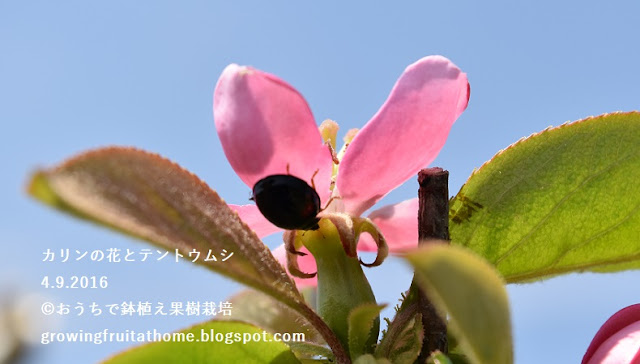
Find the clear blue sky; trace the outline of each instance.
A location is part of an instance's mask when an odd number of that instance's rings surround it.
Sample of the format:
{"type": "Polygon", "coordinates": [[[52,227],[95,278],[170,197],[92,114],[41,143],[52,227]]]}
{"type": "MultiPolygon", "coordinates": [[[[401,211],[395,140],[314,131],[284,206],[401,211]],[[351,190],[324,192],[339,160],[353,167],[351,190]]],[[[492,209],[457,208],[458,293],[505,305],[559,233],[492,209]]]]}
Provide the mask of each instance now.
{"type": "MultiPolygon", "coordinates": [[[[469,107],[453,128],[447,144],[434,164],[451,171],[451,194],[456,193],[473,169],[510,143],[550,125],[617,110],[638,110],[640,101],[640,50],[637,46],[639,3],[631,1],[586,1],[486,2],[404,1],[375,6],[369,2],[309,1],[189,1],[0,1],[0,137],[2,212],[0,223],[0,287],[14,286],[23,292],[39,292],[58,302],[83,302],[222,300],[241,287],[190,264],[48,264],[41,262],[44,249],[141,249],[146,245],[48,210],[25,197],[23,186],[29,172],[38,166],[52,165],[82,150],[107,145],[132,145],[165,155],[202,177],[229,202],[246,203],[250,192],[228,166],[216,135],[211,112],[213,88],[220,72],[229,63],[248,64],[283,77],[306,97],[318,122],[328,117],[340,122],[342,132],[362,125],[376,112],[404,67],[425,55],[442,53],[468,74],[472,89],[469,107]],[[43,275],[108,275],[111,283],[107,290],[42,290],[39,285],[43,275]]],[[[637,285],[640,272],[617,274],[576,274],[532,284],[509,287],[513,316],[516,363],[578,363],[597,328],[618,309],[640,301],[637,285]]],[[[61,321],[59,330],[134,329],[175,330],[203,318],[126,319],[82,316],[61,321]]],[[[129,345],[58,344],[34,349],[29,363],[93,363],[129,345]]],[[[410,273],[401,263],[392,261],[368,272],[381,302],[393,303],[410,282],[410,273]]],[[[413,197],[418,187],[412,180],[382,201],[395,202],[413,197]]],[[[271,248],[279,244],[276,238],[267,241],[271,248]]]]}

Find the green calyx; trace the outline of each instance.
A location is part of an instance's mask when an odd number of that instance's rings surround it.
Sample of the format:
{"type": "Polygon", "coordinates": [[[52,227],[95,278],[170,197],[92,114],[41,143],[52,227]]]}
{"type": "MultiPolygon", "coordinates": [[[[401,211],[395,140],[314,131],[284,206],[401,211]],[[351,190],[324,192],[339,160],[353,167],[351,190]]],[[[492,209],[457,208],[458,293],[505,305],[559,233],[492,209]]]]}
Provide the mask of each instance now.
{"type": "MultiPolygon", "coordinates": [[[[318,285],[317,305],[319,314],[336,334],[348,351],[348,316],[353,309],[364,304],[375,304],[375,297],[368,281],[361,267],[361,263],[356,256],[350,256],[346,253],[338,231],[332,222],[327,219],[322,219],[319,223],[320,229],[313,231],[297,231],[297,239],[306,247],[316,260],[318,285]]],[[[379,319],[377,319],[371,331],[370,341],[375,344],[379,331],[379,319]]]]}

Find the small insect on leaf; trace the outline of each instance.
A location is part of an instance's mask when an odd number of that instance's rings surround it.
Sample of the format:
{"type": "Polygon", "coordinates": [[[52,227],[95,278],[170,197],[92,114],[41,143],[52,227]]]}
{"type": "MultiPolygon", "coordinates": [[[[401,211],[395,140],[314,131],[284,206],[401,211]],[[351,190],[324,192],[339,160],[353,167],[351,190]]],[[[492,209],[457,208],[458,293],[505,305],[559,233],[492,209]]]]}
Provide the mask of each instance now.
{"type": "Polygon", "coordinates": [[[453,203],[451,208],[449,212],[450,220],[454,223],[459,224],[470,219],[473,213],[484,207],[482,204],[473,201],[460,192],[452,201],[453,203]]]}
{"type": "Polygon", "coordinates": [[[268,176],[260,180],[254,185],[252,198],[255,202],[258,208],[265,218],[278,227],[288,230],[315,230],[319,229],[318,223],[320,219],[316,216],[321,210],[320,199],[316,191],[303,180],[291,175],[276,174],[268,176]]]}

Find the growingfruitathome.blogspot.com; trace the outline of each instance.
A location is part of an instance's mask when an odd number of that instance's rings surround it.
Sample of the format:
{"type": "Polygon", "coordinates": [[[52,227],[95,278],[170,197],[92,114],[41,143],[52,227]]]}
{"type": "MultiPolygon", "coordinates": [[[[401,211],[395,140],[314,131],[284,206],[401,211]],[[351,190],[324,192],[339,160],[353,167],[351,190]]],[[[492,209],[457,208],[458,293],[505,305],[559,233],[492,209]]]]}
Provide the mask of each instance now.
{"type": "Polygon", "coordinates": [[[256,333],[238,332],[217,332],[211,328],[210,330],[202,329],[198,333],[190,332],[175,332],[169,333],[156,331],[156,329],[138,332],[139,331],[128,330],[117,332],[112,332],[107,329],[94,332],[86,332],[82,330],[74,332],[46,332],[42,333],[40,342],[45,345],[52,343],[71,342],[86,342],[98,345],[105,343],[116,342],[147,343],[145,342],[212,342],[228,344],[240,343],[245,344],[252,342],[305,342],[305,333],[269,333],[265,331],[256,333]]]}

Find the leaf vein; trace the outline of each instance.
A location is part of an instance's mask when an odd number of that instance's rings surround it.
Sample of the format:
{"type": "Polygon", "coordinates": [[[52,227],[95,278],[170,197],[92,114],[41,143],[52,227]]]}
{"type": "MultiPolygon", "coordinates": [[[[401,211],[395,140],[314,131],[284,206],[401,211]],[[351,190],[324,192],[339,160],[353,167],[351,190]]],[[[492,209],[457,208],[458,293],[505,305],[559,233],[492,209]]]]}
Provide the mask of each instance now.
{"type": "Polygon", "coordinates": [[[542,271],[535,271],[523,273],[517,275],[505,276],[505,280],[508,284],[521,282],[533,279],[538,279],[542,277],[558,275],[564,273],[579,271],[583,271],[588,269],[597,267],[631,262],[636,260],[640,260],[640,251],[637,254],[620,257],[612,259],[604,260],[587,264],[579,264],[563,267],[559,269],[550,268],[550,269],[542,271]]]}
{"type": "MultiPolygon", "coordinates": [[[[496,206],[507,194],[510,191],[523,181],[527,179],[530,175],[534,174],[544,167],[555,158],[555,153],[551,153],[551,155],[544,162],[540,164],[529,173],[520,175],[520,178],[516,179],[513,183],[506,188],[493,200],[491,204],[487,204],[485,209],[483,209],[474,228],[469,235],[467,240],[467,244],[472,241],[475,234],[480,226],[483,226],[482,222],[488,214],[490,207],[496,206]]],[[[561,146],[565,147],[560,150],[561,151],[565,149],[573,143],[567,143],[561,146]]]]}
{"type": "Polygon", "coordinates": [[[579,249],[589,244],[612,231],[618,227],[622,225],[633,217],[636,213],[640,211],[640,203],[638,203],[631,211],[630,213],[623,217],[620,221],[597,233],[585,240],[581,243],[575,246],[571,247],[560,254],[556,260],[549,265],[554,268],[566,255],[572,251],[579,249]]]}
{"type": "Polygon", "coordinates": [[[600,176],[611,169],[617,166],[625,160],[630,158],[635,153],[630,153],[616,160],[602,169],[588,176],[572,190],[556,203],[550,211],[525,235],[494,262],[496,266],[514,252],[518,248],[526,242],[535,232],[539,230],[560,207],[571,197],[575,194],[590,181],[600,176]]]}

